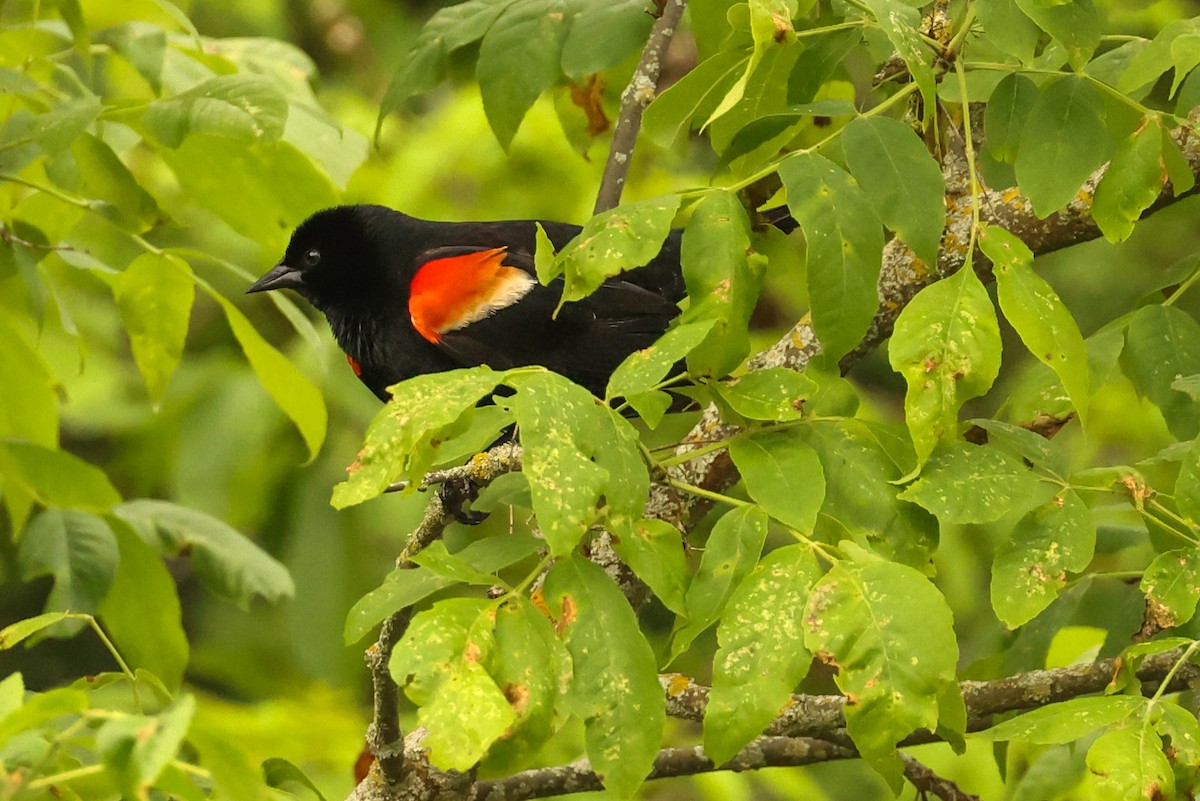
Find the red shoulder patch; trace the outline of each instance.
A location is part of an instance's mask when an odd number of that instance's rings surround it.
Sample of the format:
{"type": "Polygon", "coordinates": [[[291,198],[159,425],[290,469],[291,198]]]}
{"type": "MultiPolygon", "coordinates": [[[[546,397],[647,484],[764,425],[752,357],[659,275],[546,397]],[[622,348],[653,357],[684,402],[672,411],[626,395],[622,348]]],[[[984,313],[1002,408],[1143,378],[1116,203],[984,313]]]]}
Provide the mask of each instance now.
{"type": "Polygon", "coordinates": [[[413,326],[424,339],[436,344],[444,333],[462,328],[518,301],[536,285],[536,280],[523,270],[502,264],[507,248],[497,248],[429,261],[417,271],[410,284],[409,311],[413,326]]]}
{"type": "Polygon", "coordinates": [[[356,359],[348,353],[345,353],[346,358],[354,373],[357,377],[361,378],[362,374],[362,367],[356,359]]]}

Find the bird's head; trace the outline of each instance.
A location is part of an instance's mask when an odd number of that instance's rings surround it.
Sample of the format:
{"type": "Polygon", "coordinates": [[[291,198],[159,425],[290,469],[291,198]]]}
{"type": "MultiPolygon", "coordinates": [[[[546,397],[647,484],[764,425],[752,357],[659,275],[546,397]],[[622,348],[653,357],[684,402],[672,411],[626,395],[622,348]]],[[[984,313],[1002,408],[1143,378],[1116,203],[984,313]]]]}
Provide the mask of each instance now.
{"type": "Polygon", "coordinates": [[[336,207],[316,212],[294,231],[281,261],[246,290],[250,293],[281,289],[293,289],[320,308],[343,303],[359,298],[368,299],[382,290],[381,280],[385,273],[386,223],[389,216],[399,216],[397,212],[382,206],[353,205],[336,207]]]}

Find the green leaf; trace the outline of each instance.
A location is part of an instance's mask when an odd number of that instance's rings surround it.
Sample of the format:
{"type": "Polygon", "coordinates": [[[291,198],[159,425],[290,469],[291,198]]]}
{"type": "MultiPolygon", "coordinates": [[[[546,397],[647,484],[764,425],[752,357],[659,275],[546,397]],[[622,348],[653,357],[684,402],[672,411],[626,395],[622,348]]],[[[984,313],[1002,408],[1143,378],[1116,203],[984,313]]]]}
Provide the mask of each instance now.
{"type": "Polygon", "coordinates": [[[758,260],[750,256],[750,224],[745,209],[734,194],[725,190],[708,192],[695,209],[683,235],[681,247],[682,267],[690,304],[681,322],[716,320],[706,339],[688,355],[688,371],[694,375],[720,378],[738,366],[750,350],[748,324],[758,298],[761,276],[758,260]]]}
{"type": "Polygon", "coordinates": [[[917,728],[936,729],[939,717],[939,698],[953,688],[958,651],[951,612],[940,594],[927,579],[911,567],[881,561],[853,562],[844,560],[836,564],[813,588],[803,615],[805,646],[824,662],[837,668],[835,680],[840,690],[852,700],[845,709],[847,729],[866,761],[899,792],[903,768],[894,746],[917,728]]]}
{"type": "Polygon", "coordinates": [[[581,81],[590,75],[615,67],[640,49],[645,43],[654,19],[649,12],[651,6],[644,0],[617,0],[613,2],[581,5],[570,21],[570,31],[562,47],[562,72],[574,81],[581,81]]]}
{"type": "Polygon", "coordinates": [[[371,422],[356,460],[348,469],[349,478],[334,488],[331,504],[339,510],[379,496],[392,482],[402,478],[418,482],[428,468],[437,462],[441,444],[464,429],[477,403],[493,391],[505,375],[485,367],[478,367],[417,376],[389,388],[392,398],[371,422]]]}
{"type": "Polygon", "coordinates": [[[410,622],[400,642],[395,646],[389,662],[390,674],[416,704],[427,704],[436,694],[440,686],[449,676],[454,662],[461,659],[469,641],[471,626],[493,605],[489,601],[478,598],[451,598],[436,603],[429,609],[415,615],[410,622]]]}
{"type": "Polygon", "coordinates": [[[1066,49],[1070,63],[1077,70],[1081,69],[1090,59],[1100,42],[1101,34],[1100,17],[1091,0],[1016,0],[1017,6],[1040,28],[1049,34],[1066,49]]]}
{"type": "MultiPolygon", "coordinates": [[[[751,53],[744,70],[729,88],[700,128],[705,129],[740,105],[753,94],[761,98],[763,91],[777,83],[769,78],[778,57],[785,53],[791,57],[785,66],[788,71],[799,49],[791,47],[795,39],[791,19],[795,12],[795,3],[789,3],[785,0],[749,0],[747,7],[750,31],[753,43],[751,53]]],[[[728,142],[729,130],[721,137],[714,128],[713,137],[715,149],[722,150],[728,142]]],[[[733,130],[741,126],[741,122],[733,124],[733,130]]]]}
{"type": "Polygon", "coordinates": [[[1040,32],[1036,24],[1020,10],[1015,0],[988,0],[977,5],[977,12],[988,39],[1003,52],[1016,58],[1023,64],[1027,65],[1032,63],[1040,32]]]}
{"type": "Polygon", "coordinates": [[[512,706],[515,717],[513,724],[491,748],[485,762],[487,769],[511,772],[524,768],[538,753],[560,723],[556,714],[556,706],[570,679],[571,661],[565,646],[557,637],[550,621],[527,600],[519,596],[513,596],[496,610],[495,645],[489,672],[512,706]]]}
{"type": "Polygon", "coordinates": [[[1091,780],[1085,784],[1095,793],[1092,797],[1110,799],[1114,801],[1137,801],[1141,799],[1176,798],[1174,769],[1164,750],[1162,739],[1150,726],[1142,725],[1106,732],[1088,748],[1087,763],[1091,780]]]}
{"type": "Polygon", "coordinates": [[[1158,197],[1163,187],[1163,131],[1156,118],[1146,121],[1120,144],[1096,190],[1092,212],[1098,226],[1110,242],[1124,241],[1132,233],[1134,225],[1158,197]]]}
{"type": "Polygon", "coordinates": [[[1180,471],[1176,481],[1174,495],[1178,510],[1194,524],[1200,523],[1200,438],[1190,444],[1180,467],[1180,471]]]}
{"type": "MultiPolygon", "coordinates": [[[[467,771],[483,757],[494,742],[508,731],[516,719],[513,709],[505,695],[481,665],[468,653],[461,659],[453,661],[439,691],[432,700],[419,709],[418,722],[429,731],[423,746],[428,749],[431,763],[445,770],[467,771]]],[[[468,648],[475,644],[469,641],[468,648]]]]}
{"type": "Polygon", "coordinates": [[[216,796],[223,798],[234,799],[241,801],[265,801],[276,798],[274,794],[268,793],[261,774],[247,759],[244,749],[231,739],[226,731],[212,732],[204,729],[199,721],[188,733],[188,743],[195,748],[199,755],[201,765],[210,772],[216,796]]]}
{"type": "Polygon", "coordinates": [[[704,340],[716,321],[709,319],[674,326],[649,347],[630,354],[617,368],[609,379],[606,395],[608,401],[618,397],[626,397],[646,392],[654,388],[670,374],[675,365],[704,340]]]}
{"type": "MultiPolygon", "coordinates": [[[[44,510],[31,520],[18,545],[17,555],[22,579],[29,580],[41,575],[51,575],[55,583],[45,601],[45,610],[93,614],[109,590],[118,566],[119,555],[116,541],[111,530],[102,518],[80,511],[54,508],[44,510]]],[[[59,628],[63,634],[74,634],[84,623],[78,620],[67,629],[59,628]]]]}
{"type": "Polygon", "coordinates": [[[98,612],[105,628],[125,660],[136,669],[144,669],[154,674],[170,691],[180,688],[189,656],[189,644],[183,628],[181,606],[174,579],[156,549],[144,541],[128,526],[116,519],[113,523],[113,532],[120,550],[120,561],[109,592],[98,612]]]}
{"type": "Polygon", "coordinates": [[[956,274],[924,288],[900,314],[889,344],[889,359],[892,368],[902,374],[906,380],[905,415],[919,464],[923,464],[938,442],[953,440],[956,435],[959,409],[967,400],[987,393],[999,372],[1001,345],[998,323],[990,299],[971,266],[967,264],[956,274]]]}
{"type": "Polygon", "coordinates": [[[1048,503],[1032,510],[1023,517],[997,551],[992,568],[991,585],[992,604],[998,617],[1011,629],[1030,621],[1052,602],[1066,583],[1068,573],[1080,573],[1091,563],[1096,541],[1096,529],[1089,509],[1072,489],[1064,489],[1048,503]]]}
{"type": "MultiPolygon", "coordinates": [[[[71,618],[72,614],[60,612],[48,612],[11,624],[0,631],[0,650],[8,650],[34,634],[71,618]]],[[[4,742],[4,738],[0,737],[0,742],[4,742]]]]}
{"type": "Polygon", "coordinates": [[[667,195],[627,203],[592,217],[580,233],[558,253],[557,262],[565,276],[562,303],[578,300],[591,294],[607,279],[624,271],[648,264],[661,250],[680,202],[679,196],[667,195]]]}
{"type": "Polygon", "coordinates": [[[794,66],[788,82],[787,103],[792,106],[810,103],[816,98],[821,88],[844,62],[847,55],[862,41],[862,30],[856,27],[846,30],[829,32],[819,37],[801,53],[794,66]]]}
{"type": "Polygon", "coordinates": [[[308,790],[320,801],[326,801],[325,797],[314,783],[299,767],[285,759],[274,757],[263,760],[262,767],[264,780],[268,786],[286,791],[289,785],[296,784],[308,790]]]}
{"type": "Polygon", "coordinates": [[[792,544],[773,551],[764,558],[736,589],[718,628],[719,649],[714,659],[712,688],[704,719],[704,747],[706,756],[716,765],[724,764],[765,728],[788,702],[797,684],[806,676],[813,656],[804,648],[802,618],[810,589],[820,576],[820,570],[807,545],[792,544]]]}
{"type": "Polygon", "coordinates": [[[943,524],[991,522],[1013,512],[1045,501],[1045,485],[1017,458],[995,448],[958,442],[937,451],[925,466],[920,477],[900,494],[900,498],[920,505],[936,515],[943,524]]]}
{"type": "Polygon", "coordinates": [[[720,617],[730,596],[744,577],[748,574],[757,562],[766,538],[768,523],[767,514],[759,506],[746,506],[733,509],[722,516],[714,526],[704,547],[699,568],[685,594],[685,617],[673,633],[668,664],[686,650],[692,641],[720,617]]]}
{"type": "Polygon", "coordinates": [[[820,460],[815,452],[791,431],[773,431],[769,429],[744,438],[733,439],[729,447],[729,452],[745,483],[748,494],[772,517],[805,534],[811,534],[825,494],[825,480],[820,460]]]}
{"type": "Polygon", "coordinates": [[[857,118],[848,124],[841,135],[847,165],[881,220],[927,265],[935,264],[946,219],[945,184],[941,171],[920,138],[910,127],[895,119],[879,116],[857,118]]]}
{"type": "Polygon", "coordinates": [[[143,539],[158,546],[163,553],[171,555],[187,555],[198,577],[212,591],[247,608],[254,597],[260,597],[272,604],[293,596],[295,590],[291,577],[284,566],[240,533],[220,520],[205,513],[166,501],[142,499],[123,503],[114,510],[116,515],[134,527],[143,539]]]}
{"type": "Polygon", "coordinates": [[[919,89],[926,109],[934,109],[936,101],[936,84],[931,59],[932,55],[922,41],[921,30],[921,14],[919,10],[899,0],[863,0],[863,4],[873,13],[880,27],[903,60],[919,89]]]}
{"type": "Polygon", "coordinates": [[[1097,729],[1118,724],[1142,712],[1146,706],[1146,700],[1139,697],[1117,695],[1117,696],[1075,698],[1038,708],[1002,722],[988,729],[971,734],[972,738],[998,742],[1009,741],[1036,744],[1067,743],[1082,739],[1097,729]]]}
{"type": "Polygon", "coordinates": [[[187,137],[198,134],[206,134],[240,140],[259,140],[273,142],[282,136],[288,113],[288,103],[281,90],[267,78],[251,75],[222,75],[203,82],[188,90],[151,104],[144,114],[143,123],[154,137],[169,148],[178,148],[187,137]]]}
{"type": "Polygon", "coordinates": [[[1083,183],[1110,155],[1113,143],[1105,127],[1103,101],[1094,86],[1082,76],[1066,76],[1043,87],[1024,125],[1014,165],[1019,188],[1029,199],[1036,214],[1042,218],[1064,207],[1076,194],[1083,183]]]}
{"type": "Polygon", "coordinates": [[[1007,164],[1013,164],[1017,158],[1022,132],[1031,111],[1039,97],[1037,86],[1026,76],[1016,72],[1004,77],[996,87],[988,100],[984,113],[985,145],[987,152],[998,161],[1007,164]]]}
{"type": "Polygon", "coordinates": [[[232,331],[256,376],[279,407],[295,425],[307,445],[310,461],[315,458],[325,438],[328,416],[324,400],[316,386],[295,367],[293,363],[266,341],[237,307],[214,290],[202,284],[206,291],[222,308],[232,331]]]}
{"type": "MultiPolygon", "coordinates": [[[[1179,146],[1168,129],[1163,127],[1161,131],[1162,141],[1162,166],[1171,185],[1171,191],[1175,197],[1179,197],[1188,192],[1195,186],[1196,180],[1189,163],[1184,156],[1179,146]]],[[[1192,74],[1200,76],[1200,71],[1192,74]]]]}
{"type": "MultiPolygon", "coordinates": [[[[453,583],[450,579],[435,574],[431,569],[394,569],[379,586],[358,600],[348,613],[344,631],[345,644],[349,645],[361,639],[376,625],[393,613],[418,602],[453,583]]],[[[494,573],[532,555],[545,545],[543,541],[528,535],[511,534],[506,536],[483,539],[470,544],[453,555],[473,569],[485,573],[494,573]]]]}
{"type": "Polygon", "coordinates": [[[666,607],[677,614],[686,614],[685,592],[691,576],[685,553],[685,545],[679,530],[663,520],[644,519],[623,529],[613,541],[614,549],[639,579],[645,582],[666,607]]]}
{"type": "Polygon", "coordinates": [[[1052,287],[1033,271],[1033,253],[1021,240],[1004,229],[989,225],[980,234],[980,248],[992,260],[997,282],[998,298],[1002,311],[1032,354],[1052,369],[1063,384],[1082,422],[1086,424],[1090,390],[1089,365],[1084,340],[1074,319],[1052,287]]]}
{"type": "Polygon", "coordinates": [[[1140,395],[1146,397],[1158,407],[1172,433],[1180,439],[1192,440],[1200,431],[1200,417],[1197,413],[1197,403],[1185,393],[1174,388],[1173,383],[1179,377],[1200,373],[1200,325],[1188,314],[1173,306],[1149,305],[1137,310],[1128,321],[1125,336],[1125,347],[1120,356],[1120,365],[1140,395]]]}
{"type": "Polygon", "coordinates": [[[195,710],[195,698],[190,695],[184,695],[157,716],[133,715],[111,719],[102,724],[96,734],[96,748],[106,768],[110,772],[126,798],[145,798],[149,787],[153,785],[169,762],[175,757],[191,723],[195,710]]]}
{"type": "Polygon", "coordinates": [[[98,468],[69,453],[14,439],[0,439],[0,475],[4,476],[6,489],[13,484],[29,493],[34,499],[46,506],[68,507],[90,512],[103,513],[122,500],[104,473],[98,468]]]}
{"type": "Polygon", "coordinates": [[[1183,548],[1159,554],[1144,571],[1140,587],[1147,600],[1147,615],[1152,617],[1155,623],[1163,629],[1187,623],[1194,616],[1197,604],[1200,599],[1200,550],[1192,548],[1183,548]]]}
{"type": "Polygon", "coordinates": [[[638,624],[636,615],[616,584],[601,569],[574,553],[558,562],[545,577],[544,598],[568,647],[575,670],[567,701],[571,711],[584,721],[586,750],[591,766],[600,776],[606,788],[619,797],[630,797],[647,777],[661,743],[665,719],[664,691],[658,681],[656,659],[638,624]]]}
{"type": "Polygon", "coordinates": [[[774,421],[793,421],[801,418],[804,402],[818,391],[817,383],[804,374],[782,367],[774,367],[761,370],[756,370],[714,385],[721,399],[740,415],[751,420],[774,421]]]}
{"type": "Polygon", "coordinates": [[[540,528],[555,555],[563,555],[575,547],[598,515],[597,503],[604,495],[613,526],[639,519],[649,488],[649,479],[637,445],[637,437],[628,422],[602,405],[586,390],[551,372],[537,371],[510,382],[518,391],[513,403],[524,449],[523,470],[530,483],[534,511],[540,528]]]}
{"type": "Polygon", "coordinates": [[[140,185],[135,177],[108,145],[99,138],[84,134],[76,140],[71,149],[80,178],[78,190],[89,197],[105,202],[96,209],[126,230],[139,233],[164,219],[164,215],[151,195],[140,185]]]}
{"type": "Polygon", "coordinates": [[[55,392],[55,381],[43,358],[6,315],[0,315],[0,382],[6,389],[0,393],[0,437],[19,437],[41,446],[54,447],[58,442],[58,399],[55,392]]]}
{"type": "Polygon", "coordinates": [[[643,119],[643,131],[658,147],[669,148],[701,118],[707,119],[727,92],[729,87],[745,70],[750,55],[741,50],[721,50],[702,62],[656,97],[646,110],[643,119]]]}
{"type": "Polygon", "coordinates": [[[802,153],[786,159],[779,164],[779,174],[788,193],[789,208],[805,234],[808,290],[814,327],[826,357],[836,360],[856,346],[866,332],[878,309],[877,285],[881,264],[883,239],[880,220],[866,194],[847,173],[831,161],[815,153],[802,153]]]}
{"type": "Polygon", "coordinates": [[[476,72],[488,121],[502,147],[507,150],[523,117],[541,93],[559,79],[563,43],[569,30],[568,7],[565,0],[516,0],[505,4],[504,10],[488,29],[480,45],[476,72]]]}
{"type": "Polygon", "coordinates": [[[1200,20],[1194,18],[1171,21],[1143,48],[1132,58],[1116,84],[1117,90],[1128,94],[1148,84],[1154,83],[1168,70],[1175,68],[1176,73],[1171,92],[1172,96],[1189,70],[1179,68],[1187,66],[1188,46],[1176,50],[1176,41],[1193,39],[1200,31],[1200,20]]]}
{"type": "Polygon", "coordinates": [[[113,278],[112,287],[137,365],[146,383],[151,399],[156,405],[161,401],[171,377],[180,361],[188,330],[195,290],[191,269],[185,261],[171,254],[147,252],[138,257],[122,272],[113,278]]]}

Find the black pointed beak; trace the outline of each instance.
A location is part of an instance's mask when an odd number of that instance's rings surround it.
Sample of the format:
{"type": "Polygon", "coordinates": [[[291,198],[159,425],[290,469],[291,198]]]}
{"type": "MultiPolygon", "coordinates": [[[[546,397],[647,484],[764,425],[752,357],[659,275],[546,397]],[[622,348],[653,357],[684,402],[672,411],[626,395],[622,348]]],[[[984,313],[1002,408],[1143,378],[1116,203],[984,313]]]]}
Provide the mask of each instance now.
{"type": "Polygon", "coordinates": [[[298,289],[304,285],[303,277],[298,271],[281,262],[257,280],[246,290],[246,294],[285,288],[298,289]]]}

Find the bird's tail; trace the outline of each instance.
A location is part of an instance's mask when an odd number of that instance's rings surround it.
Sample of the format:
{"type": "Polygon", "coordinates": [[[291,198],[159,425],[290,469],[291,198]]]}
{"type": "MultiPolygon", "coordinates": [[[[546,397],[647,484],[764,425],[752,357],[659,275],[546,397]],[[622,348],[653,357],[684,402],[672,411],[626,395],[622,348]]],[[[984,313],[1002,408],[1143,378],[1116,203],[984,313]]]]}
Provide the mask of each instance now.
{"type": "Polygon", "coordinates": [[[792,217],[787,205],[782,205],[760,212],[764,220],[787,235],[799,227],[799,223],[792,217]]]}

